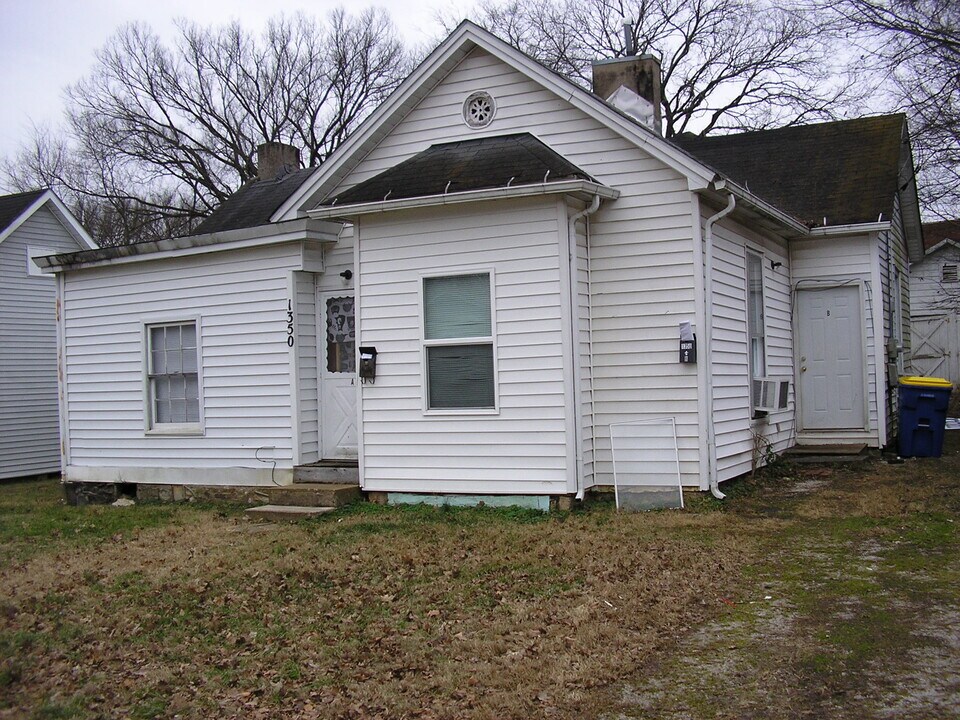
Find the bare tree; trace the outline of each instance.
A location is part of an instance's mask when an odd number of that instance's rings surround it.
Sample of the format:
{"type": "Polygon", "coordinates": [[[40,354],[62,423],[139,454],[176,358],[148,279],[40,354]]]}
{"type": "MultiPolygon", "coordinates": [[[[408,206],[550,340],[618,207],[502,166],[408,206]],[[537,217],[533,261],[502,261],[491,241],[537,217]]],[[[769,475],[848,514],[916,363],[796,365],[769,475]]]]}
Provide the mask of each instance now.
{"type": "Polygon", "coordinates": [[[285,141],[302,148],[306,165],[319,165],[361,120],[406,76],[411,63],[386,13],[374,8],[352,17],[342,10],[333,11],[325,26],[303,15],[271,20],[262,35],[254,35],[236,23],[210,29],[181,21],[176,42],[169,47],[145,25],[124,26],[98,54],[96,67],[88,77],[68,90],[67,130],[64,136],[40,130],[14,163],[8,163],[10,184],[18,188],[49,184],[62,192],[104,243],[111,244],[158,238],[185,232],[245,182],[256,176],[255,151],[260,142],[285,141]]]}
{"type": "Polygon", "coordinates": [[[879,61],[887,79],[885,90],[892,101],[910,114],[920,182],[921,201],[927,214],[942,217],[955,217],[960,211],[960,4],[951,0],[823,0],[820,9],[823,14],[833,13],[853,44],[879,61]]]}
{"type": "Polygon", "coordinates": [[[833,117],[847,106],[857,87],[845,64],[837,63],[827,28],[817,22],[815,15],[761,0],[480,0],[478,22],[550,68],[589,88],[591,61],[624,54],[623,20],[634,19],[633,42],[639,52],[650,52],[662,57],[665,135],[669,136],[688,131],[703,133],[735,129],[758,129],[833,117]]]}

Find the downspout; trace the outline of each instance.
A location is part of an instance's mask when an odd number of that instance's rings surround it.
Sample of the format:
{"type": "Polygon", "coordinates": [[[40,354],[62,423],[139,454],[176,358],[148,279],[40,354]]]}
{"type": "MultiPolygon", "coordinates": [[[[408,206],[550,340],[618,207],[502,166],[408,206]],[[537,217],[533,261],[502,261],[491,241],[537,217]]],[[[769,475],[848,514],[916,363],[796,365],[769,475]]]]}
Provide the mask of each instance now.
{"type": "MultiPolygon", "coordinates": [[[[578,311],[576,275],[577,247],[575,226],[577,221],[582,218],[587,218],[599,209],[601,199],[599,195],[594,195],[592,202],[587,208],[569,217],[568,222],[568,266],[570,294],[571,327],[576,328],[575,318],[578,311]]],[[[583,481],[582,416],[582,410],[579,392],[574,399],[576,458],[576,479],[577,491],[575,497],[577,501],[582,501],[585,494],[585,489],[583,481]]],[[[571,337],[571,347],[573,356],[571,360],[575,370],[577,367],[576,357],[579,351],[579,337],[571,337]]],[[[592,322],[589,330],[591,346],[591,364],[592,362],[592,322]]],[[[589,268],[589,242],[587,238],[587,263],[589,268]]],[[[575,386],[579,386],[580,377],[575,377],[575,386]]],[[[589,239],[589,220],[585,233],[589,239]]],[[[594,370],[591,366],[591,378],[594,370]]],[[[592,297],[588,298],[592,305],[592,297]]]]}
{"type": "MultiPolygon", "coordinates": [[[[714,421],[713,362],[713,313],[712,309],[713,291],[713,224],[735,210],[736,202],[734,194],[729,192],[727,206],[706,220],[704,231],[705,255],[704,313],[705,321],[706,360],[707,364],[706,381],[706,392],[708,475],[710,491],[714,497],[721,500],[727,496],[719,490],[716,465],[717,461],[714,421]]],[[[716,180],[713,185],[716,190],[721,191],[725,189],[724,180],[716,180]]]]}

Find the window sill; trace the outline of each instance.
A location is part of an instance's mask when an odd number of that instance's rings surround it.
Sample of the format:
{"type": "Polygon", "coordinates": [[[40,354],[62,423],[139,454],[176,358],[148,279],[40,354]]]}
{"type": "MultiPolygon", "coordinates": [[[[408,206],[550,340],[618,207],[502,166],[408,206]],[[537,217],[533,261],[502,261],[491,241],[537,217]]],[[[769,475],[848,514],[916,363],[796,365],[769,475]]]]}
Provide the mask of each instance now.
{"type": "Polygon", "coordinates": [[[159,425],[145,430],[145,436],[203,436],[205,432],[204,427],[198,424],[170,424],[166,425],[159,425]]]}
{"type": "Polygon", "coordinates": [[[466,415],[473,416],[484,416],[499,415],[499,408],[445,408],[441,409],[428,409],[423,411],[424,416],[462,416],[466,415]]]}

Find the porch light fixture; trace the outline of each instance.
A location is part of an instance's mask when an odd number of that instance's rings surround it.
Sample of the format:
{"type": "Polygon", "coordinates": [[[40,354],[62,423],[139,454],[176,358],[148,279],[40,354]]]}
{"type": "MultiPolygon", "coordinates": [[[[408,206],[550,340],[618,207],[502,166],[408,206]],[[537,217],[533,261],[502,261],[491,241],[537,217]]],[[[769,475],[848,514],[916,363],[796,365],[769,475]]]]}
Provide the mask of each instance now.
{"type": "Polygon", "coordinates": [[[353,274],[352,270],[348,269],[343,271],[340,274],[341,277],[348,281],[352,278],[353,274]]]}

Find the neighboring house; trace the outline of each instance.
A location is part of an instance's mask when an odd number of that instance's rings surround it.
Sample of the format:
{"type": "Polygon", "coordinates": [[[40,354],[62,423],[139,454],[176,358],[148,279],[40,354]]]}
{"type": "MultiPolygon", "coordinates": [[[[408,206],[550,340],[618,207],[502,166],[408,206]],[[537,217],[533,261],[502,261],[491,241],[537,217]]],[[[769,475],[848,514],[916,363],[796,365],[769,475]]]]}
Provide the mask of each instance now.
{"type": "Polygon", "coordinates": [[[225,203],[189,238],[78,254],[50,263],[62,276],[67,481],[191,484],[291,482],[296,466],[327,460],[358,460],[362,489],[379,492],[559,496],[613,483],[610,425],[667,417],[675,421],[682,483],[701,490],[745,473],[765,455],[800,443],[885,445],[894,438],[895,394],[889,381],[910,356],[907,258],[919,259],[923,248],[905,117],[896,115],[715,138],[666,140],[644,123],[657,126],[659,67],[648,55],[598,63],[595,95],[570,83],[470,22],[456,29],[321,168],[283,174],[267,171],[225,203]],[[696,356],[680,357],[681,325],[697,335],[696,356]],[[358,352],[376,361],[375,378],[357,378],[358,352]]]}
{"type": "Polygon", "coordinates": [[[955,384],[960,384],[960,278],[957,273],[960,266],[960,219],[926,224],[923,227],[926,255],[911,266],[910,280],[914,371],[921,375],[947,378],[955,384]]]}
{"type": "Polygon", "coordinates": [[[57,370],[56,278],[52,272],[40,269],[32,258],[57,253],[69,253],[96,247],[89,235],[51,190],[40,190],[0,197],[0,480],[60,471],[59,414],[57,370]]]}

